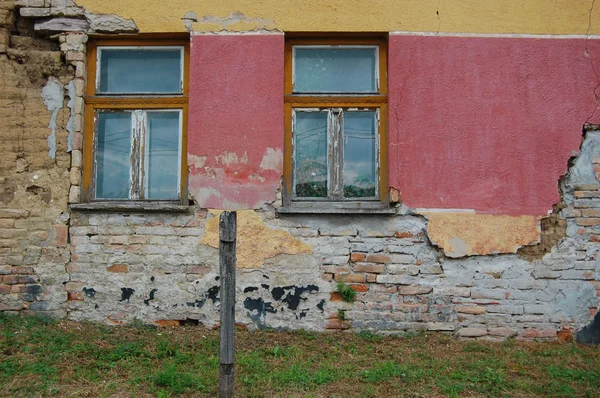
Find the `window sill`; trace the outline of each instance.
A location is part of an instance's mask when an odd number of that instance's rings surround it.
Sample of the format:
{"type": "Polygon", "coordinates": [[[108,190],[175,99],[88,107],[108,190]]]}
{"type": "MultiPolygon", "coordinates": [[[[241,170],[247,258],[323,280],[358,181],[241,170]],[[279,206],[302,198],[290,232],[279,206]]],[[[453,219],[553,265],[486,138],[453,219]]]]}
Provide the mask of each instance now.
{"type": "Polygon", "coordinates": [[[362,214],[385,215],[396,215],[396,209],[389,207],[383,203],[374,201],[375,202],[294,202],[289,206],[276,209],[277,213],[282,214],[362,214]]]}
{"type": "Polygon", "coordinates": [[[110,212],[114,211],[123,212],[146,212],[169,213],[186,213],[191,212],[192,206],[182,205],[178,202],[143,202],[139,201],[133,202],[123,202],[117,201],[113,202],[107,201],[105,202],[94,202],[69,205],[70,210],[77,211],[104,212],[110,212]]]}

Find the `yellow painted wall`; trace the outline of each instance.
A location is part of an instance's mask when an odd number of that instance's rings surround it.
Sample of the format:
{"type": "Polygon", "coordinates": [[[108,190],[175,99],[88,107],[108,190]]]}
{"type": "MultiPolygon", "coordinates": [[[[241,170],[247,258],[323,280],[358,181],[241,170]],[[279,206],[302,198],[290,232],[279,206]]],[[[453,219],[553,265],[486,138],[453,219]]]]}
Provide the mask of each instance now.
{"type": "MultiPolygon", "coordinates": [[[[112,0],[76,0],[78,5],[83,6],[92,12],[114,14],[134,20],[141,32],[171,32],[184,31],[184,25],[181,19],[189,11],[195,12],[199,18],[210,16],[224,19],[234,13],[242,13],[246,19],[236,23],[236,17],[220,21],[210,17],[206,23],[194,23],[194,31],[218,31],[224,29],[234,31],[250,30],[254,28],[276,29],[284,32],[301,31],[416,31],[466,33],[577,34],[587,34],[589,25],[589,11],[593,0],[167,0],[144,0],[134,1],[112,0]]],[[[600,15],[592,20],[591,33],[600,33],[600,15]]]]}

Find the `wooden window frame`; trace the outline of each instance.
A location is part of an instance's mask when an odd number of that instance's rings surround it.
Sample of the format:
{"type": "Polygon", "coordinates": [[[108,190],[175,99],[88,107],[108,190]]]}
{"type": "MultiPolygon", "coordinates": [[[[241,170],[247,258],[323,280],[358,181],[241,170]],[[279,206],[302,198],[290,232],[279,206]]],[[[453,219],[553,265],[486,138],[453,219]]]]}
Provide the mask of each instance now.
{"type": "Polygon", "coordinates": [[[190,55],[189,34],[153,35],[114,36],[110,37],[101,36],[90,38],[87,48],[87,74],[84,121],[83,166],[82,203],[102,202],[117,206],[121,204],[125,207],[146,207],[150,203],[187,205],[188,199],[187,184],[188,186],[187,143],[190,55]],[[98,110],[132,111],[137,110],[147,111],[158,110],[181,110],[180,160],[180,177],[179,198],[174,200],[165,200],[105,199],[95,199],[95,169],[94,165],[95,153],[95,115],[98,110]],[[97,63],[98,47],[183,47],[182,94],[96,94],[97,76],[97,63]]]}
{"type": "Polygon", "coordinates": [[[341,212],[374,212],[389,209],[388,133],[387,127],[388,113],[387,49],[387,37],[364,37],[354,38],[345,36],[327,37],[318,36],[286,38],[285,49],[284,93],[284,112],[285,120],[284,143],[283,206],[281,213],[341,212]],[[347,198],[340,200],[307,198],[294,198],[293,185],[294,174],[293,165],[293,115],[295,109],[312,109],[328,110],[337,108],[341,109],[378,110],[379,114],[378,143],[378,191],[379,197],[375,199],[347,198]],[[293,94],[293,50],[293,46],[378,46],[378,74],[379,92],[375,94],[293,94]]]}

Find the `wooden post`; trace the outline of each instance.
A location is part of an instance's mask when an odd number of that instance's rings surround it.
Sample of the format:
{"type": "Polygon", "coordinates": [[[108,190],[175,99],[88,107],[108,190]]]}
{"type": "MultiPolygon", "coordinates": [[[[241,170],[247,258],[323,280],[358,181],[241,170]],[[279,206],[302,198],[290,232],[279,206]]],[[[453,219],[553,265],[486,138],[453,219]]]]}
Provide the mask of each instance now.
{"type": "Polygon", "coordinates": [[[235,315],[235,281],[236,259],[236,211],[231,212],[223,211],[220,216],[220,244],[219,248],[220,268],[220,319],[221,323],[220,330],[220,398],[229,398],[234,397],[234,337],[235,315]]]}

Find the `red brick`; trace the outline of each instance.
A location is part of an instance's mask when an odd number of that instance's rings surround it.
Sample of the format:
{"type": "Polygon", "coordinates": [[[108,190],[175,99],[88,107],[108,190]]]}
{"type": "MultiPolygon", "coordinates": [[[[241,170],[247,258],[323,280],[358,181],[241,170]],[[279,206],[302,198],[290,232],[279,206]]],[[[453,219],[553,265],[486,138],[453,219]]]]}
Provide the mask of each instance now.
{"type": "Polygon", "coordinates": [[[66,225],[56,225],[52,228],[54,229],[55,239],[55,245],[58,247],[63,247],[67,246],[68,236],[68,229],[66,225]]]}
{"type": "Polygon", "coordinates": [[[324,273],[323,275],[322,273],[322,279],[326,281],[332,281],[333,279],[333,274],[328,273],[324,273]]]}
{"type": "Polygon", "coordinates": [[[337,329],[341,330],[345,329],[349,329],[350,326],[347,322],[341,321],[338,319],[333,319],[329,320],[325,327],[325,329],[337,329]]]}
{"type": "Polygon", "coordinates": [[[4,275],[2,279],[3,283],[8,285],[17,284],[18,282],[18,275],[4,275]]]}
{"type": "Polygon", "coordinates": [[[366,281],[370,283],[375,283],[376,281],[377,276],[374,274],[367,274],[366,277],[366,281]]]}
{"type": "Polygon", "coordinates": [[[592,226],[599,225],[600,223],[600,218],[577,218],[577,225],[582,226],[592,226]]]}
{"type": "Polygon", "coordinates": [[[398,293],[402,295],[416,295],[427,294],[432,292],[433,288],[429,286],[403,286],[398,288],[398,293]]]}
{"type": "Polygon", "coordinates": [[[11,292],[11,286],[9,285],[0,285],[0,294],[7,294],[11,292]]]}
{"type": "Polygon", "coordinates": [[[349,284],[350,288],[357,292],[367,292],[369,289],[368,285],[366,284],[349,284]]]}
{"type": "Polygon", "coordinates": [[[128,266],[125,264],[114,264],[107,268],[108,273],[109,272],[116,273],[124,273],[128,272],[128,266]]]}
{"type": "Polygon", "coordinates": [[[33,267],[25,266],[16,266],[12,268],[12,273],[14,274],[18,274],[29,275],[34,273],[34,269],[33,267]]]}
{"type": "Polygon", "coordinates": [[[178,320],[157,320],[153,322],[160,327],[169,327],[180,326],[181,324],[182,323],[178,320]]]}
{"type": "Polygon", "coordinates": [[[398,238],[412,238],[415,236],[411,233],[407,232],[395,232],[395,237],[398,238]]]}
{"type": "Polygon", "coordinates": [[[391,260],[390,256],[383,254],[369,254],[367,257],[367,261],[369,262],[383,264],[387,264],[391,262],[391,260]]]}
{"type": "Polygon", "coordinates": [[[381,264],[355,264],[353,267],[354,271],[357,272],[375,273],[378,274],[385,272],[385,265],[381,264]]]}
{"type": "Polygon", "coordinates": [[[83,296],[80,292],[68,292],[68,301],[84,301],[84,297],[83,296]]]}
{"type": "Polygon", "coordinates": [[[557,337],[557,330],[553,329],[542,329],[530,328],[526,328],[523,332],[523,337],[526,338],[553,338],[557,337]]]}
{"type": "Polygon", "coordinates": [[[560,341],[570,342],[573,341],[573,328],[563,327],[563,329],[557,332],[557,336],[560,341]]]}
{"type": "Polygon", "coordinates": [[[366,254],[362,253],[352,253],[350,257],[350,261],[354,263],[359,262],[364,262],[366,258],[366,254]]]}
{"type": "Polygon", "coordinates": [[[363,274],[335,274],[335,280],[337,281],[348,282],[353,283],[351,282],[357,283],[361,283],[365,282],[365,275],[363,274]]]}
{"type": "Polygon", "coordinates": [[[332,292],[331,294],[330,292],[330,301],[343,301],[343,299],[340,293],[336,292],[332,292]]]}
{"type": "Polygon", "coordinates": [[[471,314],[475,315],[484,314],[486,311],[484,307],[478,306],[457,306],[456,308],[456,312],[460,313],[471,314]]]}

